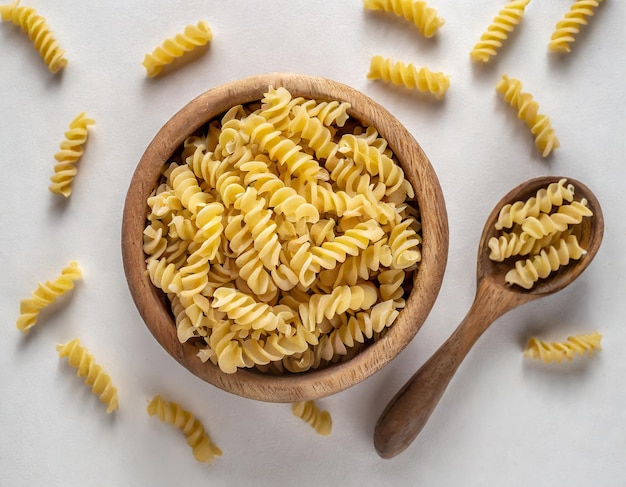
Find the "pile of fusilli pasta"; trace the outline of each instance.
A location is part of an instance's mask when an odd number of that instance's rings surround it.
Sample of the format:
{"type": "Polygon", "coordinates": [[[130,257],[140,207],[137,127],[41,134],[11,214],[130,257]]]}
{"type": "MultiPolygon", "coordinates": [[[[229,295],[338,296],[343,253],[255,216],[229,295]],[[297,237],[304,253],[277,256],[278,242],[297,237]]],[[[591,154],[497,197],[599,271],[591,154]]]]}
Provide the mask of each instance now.
{"type": "Polygon", "coordinates": [[[501,262],[513,259],[513,267],[505,276],[505,281],[530,290],[539,279],[543,279],[561,267],[568,265],[570,261],[580,259],[586,252],[579,243],[581,221],[585,218],[593,215],[584,198],[579,201],[574,200],[574,186],[568,183],[565,178],[537,191],[536,195],[525,201],[518,201],[504,206],[500,212],[494,228],[500,232],[499,236],[492,237],[488,242],[490,253],[489,258],[494,261],[501,262]]]}
{"type": "Polygon", "coordinates": [[[269,88],[259,107],[235,106],[220,119],[210,122],[205,132],[187,138],[178,156],[164,168],[162,181],[147,202],[150,208],[144,235],[147,270],[153,283],[170,297],[180,342],[192,339],[200,344],[199,358],[215,363],[229,374],[245,366],[275,372],[301,372],[351,355],[393,323],[404,303],[405,287],[421,259],[420,222],[412,188],[386,142],[373,127],[363,127],[348,119],[349,104],[292,97],[285,88],[269,88]]]}

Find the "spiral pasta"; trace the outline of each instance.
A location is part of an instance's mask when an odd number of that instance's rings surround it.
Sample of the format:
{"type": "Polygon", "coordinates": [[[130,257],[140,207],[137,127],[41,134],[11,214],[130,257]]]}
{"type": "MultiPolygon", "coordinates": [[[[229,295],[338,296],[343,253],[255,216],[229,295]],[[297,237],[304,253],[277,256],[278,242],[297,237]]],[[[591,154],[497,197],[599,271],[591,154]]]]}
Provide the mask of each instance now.
{"type": "Polygon", "coordinates": [[[80,343],[80,339],[76,338],[64,344],[60,344],[56,347],[60,357],[63,358],[67,357],[69,365],[77,369],[77,377],[85,377],[85,384],[91,387],[92,392],[99,397],[100,401],[107,405],[107,414],[108,414],[118,409],[118,397],[117,390],[113,385],[110,376],[104,372],[101,366],[96,363],[94,358],[80,343]]]}
{"type": "Polygon", "coordinates": [[[82,156],[84,152],[83,147],[87,140],[88,132],[87,127],[96,123],[93,119],[86,117],[85,112],[82,112],[70,122],[69,130],[65,132],[65,139],[60,145],[60,151],[55,154],[55,158],[57,162],[54,167],[54,173],[50,179],[52,184],[49,186],[49,190],[54,193],[69,197],[72,191],[72,183],[77,171],[75,165],[82,156]]]}
{"type": "Polygon", "coordinates": [[[498,262],[512,262],[511,267],[503,278],[508,284],[517,285],[525,289],[531,289],[538,280],[546,278],[553,272],[575,260],[582,258],[586,252],[578,240],[583,219],[594,216],[586,199],[574,200],[575,190],[573,184],[567,184],[567,179],[563,178],[542,188],[526,200],[516,201],[501,208],[494,226],[498,233],[488,239],[489,259],[498,262]],[[509,232],[503,232],[504,228],[510,228],[509,232]]]}
{"type": "Polygon", "coordinates": [[[216,446],[208,435],[202,423],[190,412],[182,408],[178,403],[166,401],[159,395],[155,395],[147,406],[147,413],[151,416],[156,416],[161,422],[165,422],[171,424],[182,431],[187,441],[187,443],[192,449],[194,457],[198,462],[210,464],[214,462],[215,458],[222,455],[221,450],[216,446]]]}
{"type": "Polygon", "coordinates": [[[38,15],[34,8],[19,5],[20,0],[14,0],[12,4],[0,6],[0,15],[3,21],[10,21],[21,28],[29,37],[35,48],[43,59],[51,73],[56,73],[65,67],[69,61],[64,57],[65,51],[59,47],[59,43],[54,37],[46,21],[42,16],[38,15]]]}
{"type": "Polygon", "coordinates": [[[477,62],[487,63],[491,57],[497,55],[497,50],[502,46],[502,42],[507,39],[509,34],[513,31],[516,25],[520,23],[523,17],[525,9],[530,0],[513,0],[500,10],[480,39],[470,52],[471,59],[477,62]]]}
{"type": "Polygon", "coordinates": [[[29,298],[23,299],[20,303],[20,314],[17,320],[17,328],[25,334],[29,333],[30,329],[36,324],[42,309],[43,309],[74,288],[74,282],[82,277],[82,273],[77,262],[72,260],[69,265],[62,269],[61,273],[54,281],[47,281],[43,284],[39,283],[36,289],[29,298]]]}
{"type": "Polygon", "coordinates": [[[210,121],[204,131],[188,137],[162,170],[162,176],[147,201],[149,210],[143,236],[147,276],[169,299],[179,341],[197,345],[199,360],[212,362],[226,373],[253,367],[272,372],[283,371],[300,372],[350,358],[364,346],[380,337],[397,317],[412,286],[412,276],[421,262],[419,213],[412,188],[390,147],[374,128],[347,122],[350,104],[293,97],[285,88],[269,88],[259,104],[232,107],[218,120],[210,121]]]}
{"type": "Polygon", "coordinates": [[[146,54],[142,63],[146,70],[147,76],[151,78],[160,74],[165,66],[171,63],[176,59],[197,48],[205,45],[212,40],[213,35],[211,29],[206,21],[200,21],[195,25],[190,25],[186,26],[183,32],[177,34],[172,38],[167,39],[150,54],[146,54]]]}
{"type": "Polygon", "coordinates": [[[505,276],[505,281],[510,284],[515,284],[525,289],[531,289],[537,280],[546,278],[552,272],[557,270],[561,267],[566,265],[572,260],[579,260],[586,252],[579,244],[576,236],[571,235],[565,238],[561,238],[556,244],[550,246],[546,249],[542,249],[539,255],[525,261],[517,261],[514,269],[511,269],[505,276]]]}
{"type": "Polygon", "coordinates": [[[504,95],[504,100],[512,107],[518,110],[518,118],[524,121],[529,128],[531,132],[535,137],[535,144],[541,152],[543,157],[547,157],[553,150],[560,147],[560,143],[551,125],[550,119],[546,115],[538,114],[539,106],[531,94],[522,92],[522,84],[519,80],[507,77],[506,73],[496,85],[496,91],[504,95]]]}
{"type": "Polygon", "coordinates": [[[575,36],[579,33],[581,27],[588,24],[587,18],[594,15],[594,9],[599,6],[601,0],[579,0],[574,2],[570,9],[556,25],[548,45],[550,52],[569,53],[571,49],[570,44],[576,40],[575,36]]]}
{"type": "Polygon", "coordinates": [[[523,356],[543,361],[544,363],[561,362],[566,359],[571,361],[576,355],[583,355],[587,352],[590,357],[597,351],[602,351],[601,344],[602,335],[598,332],[594,332],[589,334],[579,334],[568,337],[565,341],[557,342],[549,342],[541,340],[535,337],[531,337],[528,342],[523,356]]]}
{"type": "Polygon", "coordinates": [[[332,428],[332,419],[329,412],[320,410],[314,401],[309,401],[292,403],[292,411],[295,416],[300,418],[314,428],[317,433],[324,436],[330,435],[332,428]]]}
{"type": "Polygon", "coordinates": [[[571,202],[574,197],[574,186],[570,184],[566,185],[568,180],[564,178],[557,182],[549,184],[547,188],[540,188],[534,196],[525,201],[519,201],[503,206],[499,213],[495,226],[496,229],[509,228],[516,224],[521,224],[528,217],[538,217],[540,213],[548,213],[552,210],[553,206],[559,207],[565,202],[571,202]]]}
{"type": "Polygon", "coordinates": [[[367,77],[374,80],[378,79],[411,89],[416,89],[422,92],[430,93],[440,100],[443,97],[450,85],[449,76],[441,72],[434,72],[425,67],[419,69],[412,64],[399,61],[395,62],[390,59],[378,55],[372,57],[370,63],[370,69],[367,77]]]}
{"type": "Polygon", "coordinates": [[[434,36],[440,27],[444,24],[444,20],[440,17],[435,9],[428,7],[425,1],[415,0],[363,0],[364,8],[368,10],[381,10],[386,12],[390,12],[411,22],[415,25],[422,35],[428,38],[434,36]]]}
{"type": "Polygon", "coordinates": [[[542,213],[537,217],[528,217],[522,222],[521,227],[522,231],[534,238],[539,239],[557,232],[563,232],[571,225],[575,225],[581,222],[584,217],[588,217],[593,215],[592,211],[588,208],[586,200],[582,199],[580,202],[576,201],[566,205],[560,206],[557,211],[551,214],[542,213]]]}

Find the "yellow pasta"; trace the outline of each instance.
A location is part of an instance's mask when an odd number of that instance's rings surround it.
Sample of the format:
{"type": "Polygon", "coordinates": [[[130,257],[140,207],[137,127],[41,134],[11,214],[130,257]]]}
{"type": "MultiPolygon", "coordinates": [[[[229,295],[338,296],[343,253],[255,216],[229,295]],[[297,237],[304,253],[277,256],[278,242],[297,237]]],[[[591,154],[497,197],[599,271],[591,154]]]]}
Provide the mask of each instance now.
{"type": "Polygon", "coordinates": [[[163,169],[163,176],[147,201],[149,211],[143,236],[147,273],[154,285],[165,293],[170,301],[179,340],[199,346],[198,359],[216,364],[223,372],[233,373],[242,368],[260,367],[274,372],[280,370],[301,372],[353,356],[366,341],[377,339],[395,320],[411,287],[412,276],[421,262],[421,228],[413,190],[387,143],[374,128],[347,123],[349,104],[292,97],[285,88],[269,88],[258,107],[232,107],[221,119],[210,122],[205,133],[189,137],[163,169]]]}
{"type": "Polygon", "coordinates": [[[329,412],[320,410],[314,401],[306,401],[304,402],[296,402],[292,404],[292,411],[295,416],[300,418],[314,428],[317,433],[324,436],[330,435],[332,428],[332,419],[329,412]]]}
{"type": "Polygon", "coordinates": [[[536,195],[525,201],[517,201],[512,204],[507,204],[500,210],[495,228],[499,230],[503,228],[509,228],[516,224],[521,224],[528,217],[537,217],[542,213],[548,213],[552,210],[553,206],[559,207],[565,202],[571,202],[574,197],[574,187],[570,184],[566,185],[568,180],[564,178],[555,183],[551,183],[547,188],[542,188],[537,191],[536,195]]]}
{"type": "Polygon", "coordinates": [[[518,111],[518,118],[526,123],[535,137],[535,144],[541,152],[543,157],[547,157],[552,151],[560,146],[559,141],[554,132],[550,120],[547,116],[538,113],[539,108],[538,104],[533,98],[531,94],[522,92],[522,84],[519,80],[509,77],[505,74],[498,83],[496,87],[496,91],[504,95],[504,100],[518,111]]]}
{"type": "Polygon", "coordinates": [[[477,62],[487,63],[491,57],[497,55],[497,50],[502,46],[502,42],[507,39],[509,34],[513,31],[516,25],[520,23],[523,17],[525,9],[530,0],[513,0],[500,10],[487,29],[482,35],[480,40],[473,48],[470,53],[471,59],[477,62]]]}
{"type": "Polygon", "coordinates": [[[72,185],[73,179],[77,173],[75,165],[83,155],[84,151],[83,147],[87,140],[88,130],[88,126],[95,124],[95,121],[87,117],[84,111],[82,112],[70,122],[69,130],[65,132],[65,139],[60,145],[60,151],[55,154],[55,158],[57,162],[54,167],[54,174],[50,177],[51,183],[48,189],[52,192],[69,198],[72,191],[72,185]]]}
{"type": "Polygon", "coordinates": [[[206,21],[201,21],[196,25],[190,25],[186,26],[183,32],[177,34],[172,38],[167,39],[150,54],[146,54],[142,64],[145,68],[147,72],[147,76],[151,78],[160,74],[164,66],[168,65],[185,54],[201,46],[205,45],[212,40],[213,35],[211,29],[206,21]]]}
{"type": "Polygon", "coordinates": [[[494,227],[499,232],[488,240],[489,259],[498,262],[511,262],[511,267],[503,278],[508,284],[520,286],[525,289],[532,289],[536,282],[547,277],[573,260],[577,260],[583,257],[587,251],[578,242],[582,220],[593,216],[593,212],[588,206],[587,200],[583,198],[579,201],[574,200],[575,188],[564,178],[538,190],[534,196],[504,206],[500,211],[494,227]],[[503,232],[504,228],[510,228],[510,232],[503,232]]]}
{"type": "Polygon", "coordinates": [[[76,338],[67,343],[57,345],[57,350],[61,358],[67,357],[69,365],[77,369],[77,377],[85,377],[85,384],[91,387],[92,392],[99,396],[101,402],[107,405],[107,413],[110,413],[118,409],[118,399],[117,390],[113,385],[110,376],[104,372],[101,366],[96,363],[94,358],[85,348],[80,345],[80,340],[76,338]]]}
{"type": "Polygon", "coordinates": [[[530,338],[524,352],[523,356],[543,361],[544,363],[561,362],[566,359],[571,361],[576,355],[583,355],[586,353],[591,357],[597,351],[602,351],[601,344],[602,335],[597,332],[589,334],[580,334],[568,337],[564,342],[549,342],[541,340],[535,337],[530,338]]]}
{"type": "Polygon", "coordinates": [[[147,407],[147,411],[150,416],[157,416],[160,421],[171,424],[182,431],[186,438],[188,444],[192,449],[194,457],[198,462],[212,464],[215,458],[222,455],[221,451],[211,440],[201,422],[190,412],[185,410],[177,403],[163,400],[160,395],[156,395],[150,402],[147,407]]]}
{"type": "Polygon", "coordinates": [[[41,310],[51,304],[74,287],[74,281],[82,277],[82,273],[77,262],[73,261],[64,268],[59,276],[54,281],[47,281],[43,284],[39,284],[31,297],[24,299],[20,302],[20,314],[17,320],[16,327],[26,335],[37,322],[41,310]]]}
{"type": "Polygon", "coordinates": [[[0,6],[0,15],[3,21],[10,21],[21,28],[29,37],[35,48],[43,59],[51,73],[56,73],[65,67],[69,61],[64,57],[65,51],[60,48],[58,43],[44,18],[38,14],[34,8],[19,5],[20,0],[16,0],[8,5],[0,6]]]}
{"type": "Polygon", "coordinates": [[[425,1],[415,0],[363,0],[364,8],[370,10],[390,12],[411,22],[415,25],[422,35],[428,38],[434,36],[440,27],[444,24],[444,20],[440,17],[435,9],[428,7],[425,1]]]}
{"type": "Polygon", "coordinates": [[[378,79],[411,89],[416,89],[420,91],[432,94],[439,99],[443,97],[450,85],[449,76],[441,72],[434,72],[425,67],[419,69],[410,63],[405,64],[401,61],[395,62],[388,58],[384,58],[381,56],[375,56],[371,58],[370,69],[367,78],[376,80],[378,79]]]}
{"type": "Polygon", "coordinates": [[[575,37],[579,32],[581,27],[588,24],[587,18],[594,15],[594,8],[598,7],[602,0],[579,0],[574,2],[570,9],[556,25],[551,37],[549,44],[549,50],[553,52],[568,53],[571,49],[570,44],[576,41],[575,37]]]}
{"type": "Polygon", "coordinates": [[[571,235],[567,237],[559,239],[557,243],[541,250],[540,254],[524,261],[517,261],[514,269],[511,269],[505,276],[505,281],[510,284],[515,284],[525,289],[531,289],[535,283],[540,279],[544,279],[559,268],[568,264],[572,260],[579,260],[586,252],[579,244],[576,236],[571,235]]]}

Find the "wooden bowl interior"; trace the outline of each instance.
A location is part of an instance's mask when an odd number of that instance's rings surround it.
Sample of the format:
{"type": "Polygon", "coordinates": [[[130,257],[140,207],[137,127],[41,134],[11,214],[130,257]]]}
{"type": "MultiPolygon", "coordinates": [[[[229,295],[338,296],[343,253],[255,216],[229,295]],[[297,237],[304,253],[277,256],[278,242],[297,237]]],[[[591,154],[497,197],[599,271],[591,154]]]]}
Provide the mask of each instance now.
{"type": "Polygon", "coordinates": [[[293,74],[276,73],[232,82],[210,90],[193,100],[170,119],[157,134],[144,153],[131,180],[125,203],[122,227],[122,251],[124,268],[131,294],[142,317],[154,337],[180,364],[202,379],[222,389],[244,397],[273,402],[289,402],[313,399],[335,393],[362,381],[391,360],[409,343],[424,322],[434,303],[440,288],[447,260],[448,240],[447,214],[439,182],[429,161],[414,138],[389,112],[361,93],[347,86],[327,79],[293,74]],[[352,107],[348,114],[365,125],[373,125],[387,141],[403,168],[406,177],[414,187],[422,221],[423,248],[421,264],[414,277],[413,288],[404,309],[385,335],[347,361],[304,373],[275,376],[244,369],[228,375],[210,362],[204,363],[196,356],[198,349],[188,342],[182,344],[178,341],[172,313],[163,292],[153,286],[147,274],[142,239],[148,212],[147,198],[156,186],[163,166],[179,148],[186,138],[233,106],[259,101],[270,86],[287,88],[293,96],[329,101],[336,100],[349,102],[352,107]]]}

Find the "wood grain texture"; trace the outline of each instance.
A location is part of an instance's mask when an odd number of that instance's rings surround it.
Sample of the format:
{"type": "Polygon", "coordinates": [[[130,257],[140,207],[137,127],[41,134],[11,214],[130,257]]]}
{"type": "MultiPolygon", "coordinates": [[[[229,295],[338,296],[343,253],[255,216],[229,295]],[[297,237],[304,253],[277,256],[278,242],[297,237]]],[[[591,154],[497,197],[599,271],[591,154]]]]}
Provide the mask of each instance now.
{"type": "Polygon", "coordinates": [[[385,109],[366,96],[346,85],[326,79],[287,73],[273,73],[233,82],[211,89],[193,100],[170,119],[156,135],[141,158],[130,183],[124,207],[122,227],[122,257],[129,289],[140,314],[154,337],[180,364],[202,379],[222,389],[244,397],[273,402],[290,402],[310,400],[336,393],[365,379],[393,359],[411,340],[424,322],[434,303],[440,288],[447,260],[448,242],[448,222],[443,195],[436,175],[427,157],[410,133],[385,109]],[[347,101],[352,105],[349,115],[365,125],[373,125],[388,142],[403,168],[406,177],[413,185],[422,220],[423,236],[422,262],[414,278],[414,286],[405,308],[384,336],[348,361],[319,370],[277,377],[250,370],[240,370],[233,374],[226,374],[210,362],[202,363],[196,355],[198,349],[189,343],[181,344],[177,338],[175,324],[164,293],[153,286],[147,274],[142,244],[142,238],[148,212],[147,199],[159,180],[161,169],[188,136],[233,106],[260,100],[270,85],[276,88],[283,86],[296,96],[328,101],[347,101]]]}
{"type": "Polygon", "coordinates": [[[568,178],[568,182],[575,186],[575,200],[587,198],[589,207],[593,212],[593,217],[583,219],[580,243],[588,252],[580,260],[575,261],[553,273],[547,278],[539,281],[529,290],[507,284],[504,278],[511,265],[507,262],[499,263],[490,260],[487,243],[497,232],[494,226],[501,208],[506,204],[534,196],[537,190],[559,181],[562,177],[541,177],[524,182],[505,195],[488,217],[478,247],[477,272],[477,287],[475,299],[465,318],[449,338],[411,378],[393,398],[382,413],[375,427],[374,444],[377,451],[382,458],[392,458],[406,449],[422,430],[445,391],[454,374],[469,351],[479,337],[498,317],[522,304],[559,291],[575,280],[590,264],[600,247],[604,230],[604,219],[598,200],[592,192],[581,182],[568,178]]]}

